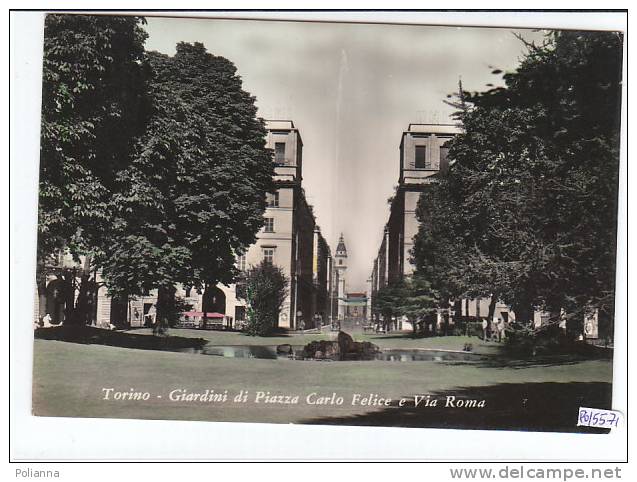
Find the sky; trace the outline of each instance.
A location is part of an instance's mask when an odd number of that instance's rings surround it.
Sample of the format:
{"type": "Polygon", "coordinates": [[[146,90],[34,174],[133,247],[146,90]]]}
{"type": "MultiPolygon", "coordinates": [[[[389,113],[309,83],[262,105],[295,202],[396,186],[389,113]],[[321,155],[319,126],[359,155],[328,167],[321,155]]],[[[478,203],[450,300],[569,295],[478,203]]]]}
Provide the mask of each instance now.
{"type": "Polygon", "coordinates": [[[243,88],[257,98],[258,115],[266,119],[287,119],[293,121],[303,140],[303,183],[308,201],[312,205],[322,232],[334,253],[339,235],[343,233],[348,251],[347,291],[365,291],[389,212],[387,201],[397,184],[399,173],[399,146],[402,133],[410,123],[451,123],[452,108],[444,103],[448,94],[456,92],[461,78],[465,90],[487,90],[487,84],[502,85],[501,75],[491,74],[494,69],[509,71],[515,69],[527,49],[513,31],[530,40],[542,38],[540,32],[512,29],[314,22],[166,18],[146,17],[148,35],[146,49],[174,55],[177,42],[202,42],[210,53],[225,57],[235,64],[243,81],[243,88]]]}

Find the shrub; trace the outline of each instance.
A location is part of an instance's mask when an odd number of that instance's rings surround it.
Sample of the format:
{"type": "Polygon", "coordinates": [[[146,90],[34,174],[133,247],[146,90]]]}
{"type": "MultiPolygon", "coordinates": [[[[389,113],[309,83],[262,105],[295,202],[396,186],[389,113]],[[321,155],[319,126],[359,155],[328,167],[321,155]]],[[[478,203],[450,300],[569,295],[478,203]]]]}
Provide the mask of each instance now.
{"type": "Polygon", "coordinates": [[[260,265],[250,268],[246,274],[245,294],[248,305],[245,332],[254,336],[262,336],[270,334],[276,327],[280,312],[286,296],[288,281],[281,268],[263,261],[260,265]]]}
{"type": "Polygon", "coordinates": [[[561,330],[557,324],[552,324],[537,330],[530,326],[515,324],[511,324],[506,332],[505,347],[508,352],[518,355],[526,355],[553,354],[573,351],[573,344],[569,343],[565,333],[561,330]]]}

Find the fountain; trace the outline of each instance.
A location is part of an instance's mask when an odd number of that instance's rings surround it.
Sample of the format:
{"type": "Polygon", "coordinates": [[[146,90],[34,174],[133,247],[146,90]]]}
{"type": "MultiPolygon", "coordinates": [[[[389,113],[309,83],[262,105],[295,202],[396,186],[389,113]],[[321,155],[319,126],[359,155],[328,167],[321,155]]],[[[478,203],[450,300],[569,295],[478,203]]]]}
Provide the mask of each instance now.
{"type": "Polygon", "coordinates": [[[357,342],[348,334],[339,330],[336,340],[321,340],[310,342],[303,348],[302,357],[306,359],[327,360],[373,360],[380,351],[378,347],[372,343],[368,342],[357,342]]]}

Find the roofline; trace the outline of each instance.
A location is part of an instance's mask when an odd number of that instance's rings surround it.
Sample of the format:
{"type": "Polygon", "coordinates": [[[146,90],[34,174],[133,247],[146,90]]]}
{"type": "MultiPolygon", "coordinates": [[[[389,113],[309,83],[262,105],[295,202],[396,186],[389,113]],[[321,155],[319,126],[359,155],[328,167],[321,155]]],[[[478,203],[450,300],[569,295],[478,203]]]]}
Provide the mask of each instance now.
{"type": "Polygon", "coordinates": [[[451,127],[459,130],[458,124],[438,123],[439,124],[421,123],[409,123],[407,129],[402,132],[400,141],[399,148],[403,148],[404,140],[406,134],[433,134],[439,137],[443,137],[448,135],[454,138],[459,132],[433,132],[423,131],[410,131],[411,126],[430,126],[434,127],[438,126],[447,127],[451,127]]]}
{"type": "Polygon", "coordinates": [[[297,132],[298,139],[302,147],[304,144],[299,129],[295,127],[293,120],[279,119],[263,119],[265,123],[270,122],[289,122],[291,125],[291,129],[290,127],[282,128],[269,128],[265,127],[269,132],[274,131],[278,131],[297,132]]]}
{"type": "Polygon", "coordinates": [[[408,130],[413,126],[448,126],[457,127],[457,124],[449,123],[409,123],[408,126],[408,130]]]}
{"type": "Polygon", "coordinates": [[[264,122],[288,122],[291,124],[291,128],[293,129],[297,129],[296,128],[293,121],[290,119],[273,119],[263,118],[264,122]]]}

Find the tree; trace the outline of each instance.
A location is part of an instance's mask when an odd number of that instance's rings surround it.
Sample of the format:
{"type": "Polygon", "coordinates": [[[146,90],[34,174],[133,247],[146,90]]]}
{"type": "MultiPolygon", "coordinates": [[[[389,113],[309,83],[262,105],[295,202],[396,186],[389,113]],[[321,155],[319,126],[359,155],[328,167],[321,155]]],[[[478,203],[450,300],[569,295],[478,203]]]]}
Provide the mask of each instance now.
{"type": "Polygon", "coordinates": [[[383,316],[383,325],[386,330],[393,317],[405,316],[412,324],[414,337],[418,332],[418,328],[425,317],[434,313],[439,301],[437,293],[433,291],[431,283],[420,275],[414,275],[394,284],[384,286],[378,290],[376,295],[372,300],[372,311],[383,316]]]}
{"type": "Polygon", "coordinates": [[[95,286],[93,257],[100,251],[111,216],[109,201],[112,191],[116,173],[130,162],[132,141],[145,127],[145,70],[143,60],[145,32],[140,25],[145,21],[138,17],[49,14],[45,19],[39,197],[38,242],[38,285],[41,295],[46,287],[46,266],[61,251],[67,250],[77,262],[84,255],[85,261],[81,267],[64,269],[57,275],[63,282],[66,295],[66,321],[72,323],[82,323],[88,320],[89,286],[95,286]]]}
{"type": "Polygon", "coordinates": [[[288,281],[281,268],[263,260],[258,266],[252,267],[246,272],[246,300],[248,304],[247,315],[247,333],[254,336],[264,336],[270,334],[276,326],[287,292],[288,281]]]}
{"type": "Polygon", "coordinates": [[[235,67],[229,60],[208,53],[202,44],[179,43],[174,57],[153,53],[147,54],[152,73],[150,88],[153,110],[146,132],[137,143],[135,161],[118,175],[118,191],[112,202],[117,216],[102,263],[110,292],[124,296],[139,295],[152,289],[158,289],[157,323],[167,323],[164,306],[170,306],[175,284],[198,288],[233,282],[237,272],[234,259],[256,241],[256,234],[264,222],[265,193],[273,190],[274,169],[271,152],[265,146],[266,133],[263,121],[256,116],[255,98],[244,91],[235,67]]]}
{"type": "Polygon", "coordinates": [[[372,309],[373,313],[382,317],[384,329],[386,330],[391,319],[395,316],[401,316],[398,307],[400,306],[402,293],[401,287],[396,284],[391,285],[386,285],[380,288],[372,299],[372,309]]]}
{"type": "Polygon", "coordinates": [[[446,178],[433,187],[432,199],[422,196],[418,215],[421,225],[414,256],[420,271],[427,274],[438,265],[450,268],[446,274],[454,281],[456,293],[496,296],[511,305],[519,319],[528,320],[537,306],[557,313],[563,308],[575,315],[572,319],[582,320],[587,307],[596,307],[612,319],[614,290],[619,152],[619,112],[621,85],[621,34],[609,32],[550,32],[541,45],[527,44],[529,51],[517,70],[503,76],[506,86],[481,93],[460,92],[457,115],[464,131],[451,141],[449,155],[454,161],[446,178]]]}
{"type": "MultiPolygon", "coordinates": [[[[416,267],[416,272],[419,277],[429,281],[436,289],[440,300],[449,300],[464,295],[470,294],[468,290],[467,273],[465,268],[470,258],[466,246],[455,233],[464,222],[461,203],[454,195],[454,190],[451,184],[452,178],[441,177],[437,179],[435,183],[428,185],[419,200],[416,211],[420,229],[414,238],[414,246],[412,250],[412,260],[416,267]]],[[[476,294],[483,294],[474,283],[473,290],[481,292],[476,294]]]]}
{"type": "Polygon", "coordinates": [[[401,315],[406,317],[411,322],[414,336],[418,334],[420,326],[425,318],[435,313],[439,302],[439,297],[433,290],[430,282],[419,275],[415,275],[405,279],[403,283],[397,288],[400,290],[398,311],[401,315]]]}

